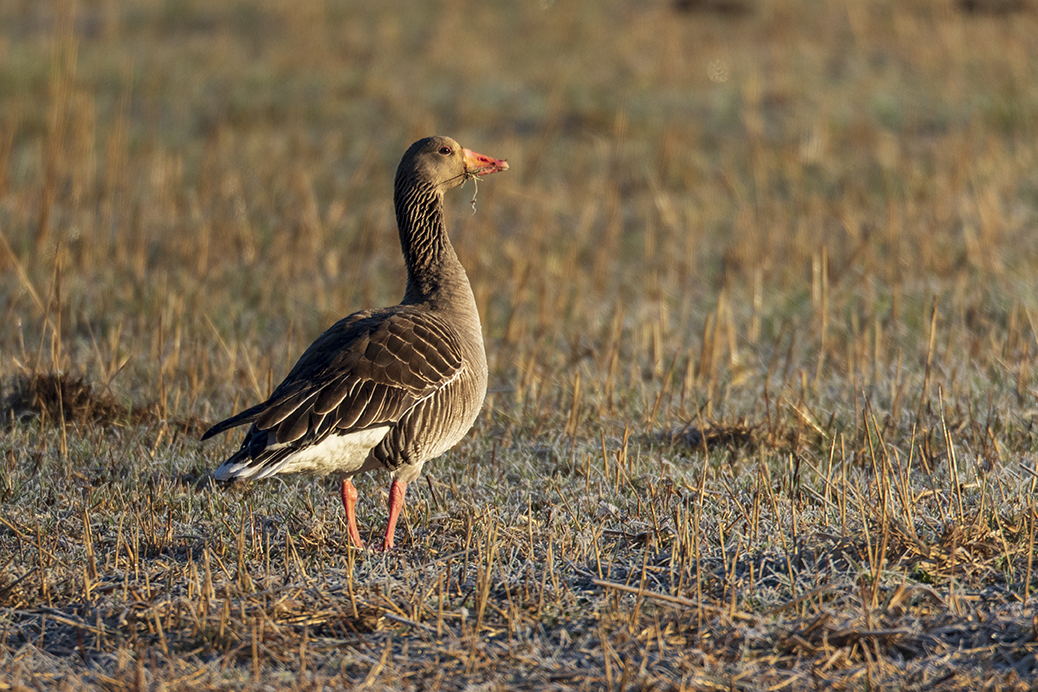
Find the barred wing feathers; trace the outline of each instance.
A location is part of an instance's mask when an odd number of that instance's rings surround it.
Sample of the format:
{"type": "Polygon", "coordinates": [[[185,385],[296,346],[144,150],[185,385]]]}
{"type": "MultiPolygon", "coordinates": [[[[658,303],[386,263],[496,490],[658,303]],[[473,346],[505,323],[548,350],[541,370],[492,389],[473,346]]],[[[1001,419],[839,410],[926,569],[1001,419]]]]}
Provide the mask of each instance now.
{"type": "MultiPolygon", "coordinates": [[[[299,469],[286,463],[311,448],[340,456],[343,460],[327,462],[316,472],[356,472],[367,460],[367,451],[379,443],[386,434],[424,402],[452,384],[464,370],[460,341],[452,328],[436,315],[404,306],[357,313],[334,324],[310,346],[268,400],[213,426],[203,435],[203,440],[236,426],[252,423],[240,450],[217,469],[216,478],[263,477],[279,472],[299,469]]],[[[396,448],[401,442],[400,431],[392,437],[396,448]]]]}

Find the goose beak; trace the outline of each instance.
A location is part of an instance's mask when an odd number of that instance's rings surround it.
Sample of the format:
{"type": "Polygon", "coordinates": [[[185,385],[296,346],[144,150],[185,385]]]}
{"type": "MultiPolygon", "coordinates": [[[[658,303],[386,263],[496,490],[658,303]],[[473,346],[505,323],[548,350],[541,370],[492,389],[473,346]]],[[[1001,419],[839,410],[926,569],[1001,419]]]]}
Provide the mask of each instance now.
{"type": "Polygon", "coordinates": [[[482,176],[506,170],[509,168],[507,161],[495,159],[463,148],[463,156],[467,174],[471,176],[482,176]]]}

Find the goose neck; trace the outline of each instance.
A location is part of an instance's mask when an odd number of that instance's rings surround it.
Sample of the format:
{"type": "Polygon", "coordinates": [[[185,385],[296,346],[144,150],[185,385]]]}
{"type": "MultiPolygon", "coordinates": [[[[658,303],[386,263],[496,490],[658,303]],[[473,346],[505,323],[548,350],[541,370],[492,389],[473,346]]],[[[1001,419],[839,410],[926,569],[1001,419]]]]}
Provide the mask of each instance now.
{"type": "Polygon", "coordinates": [[[413,183],[398,186],[396,197],[396,213],[401,245],[407,271],[407,287],[404,301],[410,303],[437,302],[454,293],[459,276],[465,276],[447,235],[444,218],[442,193],[431,186],[413,183]]]}

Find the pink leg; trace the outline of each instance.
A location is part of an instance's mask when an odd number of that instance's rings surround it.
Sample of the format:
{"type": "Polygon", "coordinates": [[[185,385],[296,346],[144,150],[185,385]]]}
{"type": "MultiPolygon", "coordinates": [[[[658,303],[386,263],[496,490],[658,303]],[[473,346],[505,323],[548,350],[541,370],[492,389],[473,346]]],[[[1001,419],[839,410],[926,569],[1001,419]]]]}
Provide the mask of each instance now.
{"type": "Polygon", "coordinates": [[[346,513],[350,537],[354,545],[359,549],[363,549],[364,545],[360,537],[356,524],[356,519],[355,506],[357,501],[358,495],[356,490],[350,479],[343,479],[341,489],[341,495],[346,513]]]}
{"type": "Polygon", "coordinates": [[[394,541],[395,529],[398,518],[404,503],[407,485],[405,481],[393,480],[389,493],[389,519],[384,539],[383,548],[386,551],[392,550],[394,546],[394,541]]]}

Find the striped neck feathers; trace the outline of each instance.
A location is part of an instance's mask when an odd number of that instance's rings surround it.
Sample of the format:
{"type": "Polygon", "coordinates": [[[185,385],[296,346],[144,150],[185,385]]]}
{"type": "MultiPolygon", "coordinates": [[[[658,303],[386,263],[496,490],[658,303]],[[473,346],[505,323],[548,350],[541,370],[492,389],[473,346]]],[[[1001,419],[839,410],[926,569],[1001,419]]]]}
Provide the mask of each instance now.
{"type": "Polygon", "coordinates": [[[407,286],[403,303],[437,303],[457,292],[459,282],[468,288],[467,278],[447,235],[444,216],[442,191],[429,183],[400,176],[396,181],[395,200],[396,214],[401,246],[407,270],[407,286]]]}

